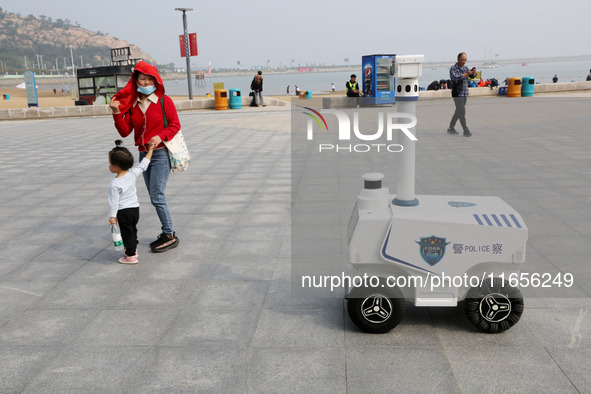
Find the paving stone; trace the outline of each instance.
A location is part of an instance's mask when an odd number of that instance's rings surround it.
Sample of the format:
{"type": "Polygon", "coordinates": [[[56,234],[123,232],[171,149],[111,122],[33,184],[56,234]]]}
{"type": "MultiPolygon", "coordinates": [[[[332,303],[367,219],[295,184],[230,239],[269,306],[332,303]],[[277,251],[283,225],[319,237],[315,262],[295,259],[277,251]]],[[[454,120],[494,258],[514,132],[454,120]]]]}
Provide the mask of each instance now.
{"type": "Polygon", "coordinates": [[[13,319],[8,323],[0,327],[0,346],[18,345],[37,346],[62,346],[76,339],[81,331],[95,318],[99,311],[91,310],[82,311],[78,310],[26,310],[13,319]]]}
{"type": "Polygon", "coordinates": [[[107,347],[72,346],[63,352],[55,359],[38,375],[29,383],[23,393],[45,393],[52,392],[69,393],[84,392],[88,393],[121,392],[127,392],[146,364],[153,356],[154,349],[147,347],[133,347],[129,346],[107,347]]]}
{"type": "Polygon", "coordinates": [[[288,309],[263,309],[259,321],[253,342],[253,347],[328,347],[343,346],[344,342],[343,323],[343,308],[307,309],[300,309],[290,308],[288,309]]]}
{"type": "Polygon", "coordinates": [[[477,347],[456,347],[446,348],[446,356],[456,378],[459,386],[463,392],[475,393],[490,392],[548,392],[577,393],[576,389],[545,349],[541,348],[492,348],[488,346],[481,346],[477,347]]]}
{"type": "Polygon", "coordinates": [[[307,392],[340,393],[346,392],[345,354],[344,349],[338,347],[318,348],[314,347],[298,348],[288,347],[258,348],[250,348],[245,368],[243,380],[237,387],[237,391],[245,393],[298,393],[307,392]]]}
{"type": "Polygon", "coordinates": [[[246,310],[245,311],[216,309],[204,309],[202,310],[185,310],[180,313],[162,340],[161,345],[197,348],[204,346],[213,347],[245,347],[250,344],[257,325],[260,311],[246,310]]]}
{"type": "Polygon", "coordinates": [[[226,346],[219,344],[214,346],[201,343],[195,346],[175,347],[158,347],[151,361],[146,365],[142,375],[133,381],[133,386],[128,393],[160,393],[229,392],[234,392],[246,357],[246,347],[226,346]]]}
{"type": "Polygon", "coordinates": [[[4,345],[0,345],[0,366],[0,392],[7,393],[12,393],[21,392],[30,381],[62,350],[61,346],[46,347],[44,346],[28,346],[4,345]]]}
{"type": "Polygon", "coordinates": [[[111,346],[155,346],[166,332],[178,314],[178,311],[171,309],[166,311],[160,310],[146,310],[137,309],[133,310],[103,310],[96,317],[80,334],[74,343],[79,346],[96,346],[100,347],[111,346]]]}
{"type": "Polygon", "coordinates": [[[441,348],[437,347],[426,348],[422,347],[353,347],[347,347],[346,357],[347,369],[347,391],[353,393],[382,392],[410,392],[414,393],[433,392],[458,393],[462,392],[444,352],[441,348]]]}
{"type": "Polygon", "coordinates": [[[185,309],[212,309],[224,311],[239,310],[247,310],[258,311],[261,309],[266,296],[269,285],[268,281],[224,280],[200,280],[195,291],[186,302],[185,309]]]}

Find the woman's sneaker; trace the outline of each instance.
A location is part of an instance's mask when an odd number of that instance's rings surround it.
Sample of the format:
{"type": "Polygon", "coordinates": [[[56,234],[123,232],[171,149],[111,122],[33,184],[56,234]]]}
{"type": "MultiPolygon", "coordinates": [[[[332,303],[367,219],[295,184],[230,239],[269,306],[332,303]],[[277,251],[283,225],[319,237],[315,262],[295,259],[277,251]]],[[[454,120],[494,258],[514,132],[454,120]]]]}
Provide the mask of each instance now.
{"type": "Polygon", "coordinates": [[[129,256],[125,255],[124,257],[119,259],[119,263],[124,264],[137,264],[139,261],[138,257],[138,253],[136,252],[137,253],[133,256],[129,256]]]}
{"type": "Polygon", "coordinates": [[[179,243],[179,239],[174,233],[169,235],[162,233],[158,237],[155,241],[150,244],[151,250],[156,253],[163,252],[173,248],[177,247],[179,243]]]}

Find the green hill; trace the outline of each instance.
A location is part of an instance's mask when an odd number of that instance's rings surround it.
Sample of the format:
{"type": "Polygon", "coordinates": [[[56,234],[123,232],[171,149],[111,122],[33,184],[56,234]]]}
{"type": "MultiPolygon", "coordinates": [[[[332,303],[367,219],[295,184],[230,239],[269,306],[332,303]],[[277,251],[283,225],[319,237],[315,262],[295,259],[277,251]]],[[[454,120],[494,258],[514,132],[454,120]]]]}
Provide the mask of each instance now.
{"type": "Polygon", "coordinates": [[[98,32],[92,32],[77,25],[73,26],[69,20],[56,20],[43,16],[37,17],[30,15],[26,17],[19,14],[6,12],[0,8],[0,69],[2,73],[7,72],[11,74],[24,72],[26,68],[34,71],[47,73],[65,70],[72,67],[72,58],[70,52],[71,44],[75,66],[80,67],[83,60],[84,67],[106,65],[111,61],[110,49],[130,46],[132,57],[142,58],[154,64],[160,64],[154,59],[146,54],[138,47],[126,41],[98,32]]]}

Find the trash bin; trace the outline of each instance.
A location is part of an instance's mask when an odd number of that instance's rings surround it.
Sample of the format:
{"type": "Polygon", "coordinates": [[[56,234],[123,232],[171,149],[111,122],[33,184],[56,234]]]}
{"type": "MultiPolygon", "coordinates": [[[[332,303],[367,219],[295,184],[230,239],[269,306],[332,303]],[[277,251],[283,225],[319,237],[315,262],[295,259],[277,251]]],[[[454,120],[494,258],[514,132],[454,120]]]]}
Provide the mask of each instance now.
{"type": "Polygon", "coordinates": [[[521,96],[524,97],[530,97],[534,96],[534,91],[535,81],[533,77],[523,77],[521,81],[522,85],[521,86],[521,96]]]}
{"type": "Polygon", "coordinates": [[[299,99],[305,99],[306,97],[306,91],[302,90],[300,90],[299,95],[299,99]]]}
{"type": "Polygon", "coordinates": [[[305,98],[307,99],[311,99],[312,97],[312,91],[306,91],[305,94],[305,98]]]}
{"type": "Polygon", "coordinates": [[[8,94],[3,94],[3,99],[6,100],[10,100],[10,95],[8,94]]]}
{"type": "Polygon", "coordinates": [[[230,89],[229,92],[230,97],[229,100],[229,108],[232,109],[241,109],[242,107],[242,103],[241,90],[239,89],[230,89]]]}
{"type": "Polygon", "coordinates": [[[215,99],[215,109],[218,110],[226,110],[228,109],[228,105],[227,90],[223,89],[219,89],[214,91],[215,99]]]}
{"type": "Polygon", "coordinates": [[[521,95],[521,80],[522,79],[513,77],[514,78],[508,78],[507,95],[509,97],[520,97],[521,95]]]}

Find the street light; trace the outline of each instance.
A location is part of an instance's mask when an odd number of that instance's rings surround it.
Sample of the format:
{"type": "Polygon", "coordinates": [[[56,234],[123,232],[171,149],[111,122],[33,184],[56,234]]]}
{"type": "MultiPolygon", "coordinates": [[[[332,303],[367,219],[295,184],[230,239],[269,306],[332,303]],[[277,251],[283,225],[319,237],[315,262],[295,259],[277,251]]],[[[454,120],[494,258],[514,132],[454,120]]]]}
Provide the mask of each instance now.
{"type": "Polygon", "coordinates": [[[193,98],[191,80],[190,50],[189,37],[187,26],[186,12],[194,10],[191,8],[175,8],[176,11],[182,11],[183,15],[184,40],[185,48],[186,61],[187,71],[188,88],[189,94],[189,99],[192,100],[193,98]]]}
{"type": "Polygon", "coordinates": [[[72,47],[71,43],[70,46],[69,44],[71,54],[72,70],[72,74],[74,78],[75,82],[76,80],[75,66],[74,61],[72,47]]]}

